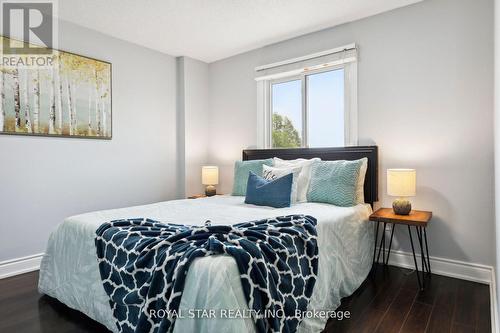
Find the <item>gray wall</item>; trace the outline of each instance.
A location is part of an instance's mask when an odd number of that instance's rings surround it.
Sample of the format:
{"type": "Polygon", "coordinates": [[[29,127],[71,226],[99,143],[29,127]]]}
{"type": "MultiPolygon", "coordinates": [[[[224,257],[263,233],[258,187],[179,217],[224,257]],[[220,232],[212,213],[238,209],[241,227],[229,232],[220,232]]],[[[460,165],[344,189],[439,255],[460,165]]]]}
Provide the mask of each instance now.
{"type": "MultiPolygon", "coordinates": [[[[494,146],[495,164],[495,211],[496,221],[495,225],[496,237],[495,239],[496,243],[496,270],[496,286],[500,286],[500,275],[497,270],[500,265],[500,93],[497,91],[500,86],[500,0],[495,0],[495,8],[494,31],[495,40],[494,43],[495,47],[494,52],[494,67],[495,97],[494,126],[494,136],[495,142],[494,146]]],[[[496,287],[497,299],[500,299],[500,288],[496,287]]],[[[500,309],[497,305],[497,311],[500,311],[500,309]]]]}
{"type": "Polygon", "coordinates": [[[201,167],[206,164],[208,157],[208,143],[207,145],[209,114],[208,103],[209,99],[208,92],[208,64],[188,57],[181,57],[178,61],[179,71],[182,72],[182,87],[178,90],[182,91],[183,102],[178,100],[180,116],[184,118],[184,159],[183,164],[185,177],[184,186],[185,195],[188,196],[204,192],[204,187],[201,183],[201,167]]]}
{"type": "Polygon", "coordinates": [[[149,203],[171,199],[177,197],[176,174],[176,85],[175,58],[86,29],[62,22],[59,28],[60,36],[59,49],[112,62],[113,137],[111,141],[80,139],[10,136],[0,136],[0,261],[44,252],[49,233],[67,216],[89,211],[149,203]]]}
{"type": "MultiPolygon", "coordinates": [[[[241,149],[256,145],[256,85],[253,79],[255,66],[304,55],[354,42],[359,46],[358,93],[360,144],[375,143],[380,147],[380,206],[389,206],[392,198],[386,195],[385,169],[393,167],[412,167],[417,169],[417,196],[412,200],[416,209],[432,210],[435,216],[429,230],[431,255],[470,262],[492,265],[495,259],[494,244],[493,127],[493,0],[428,0],[420,3],[358,21],[286,41],[210,64],[210,101],[211,133],[209,145],[209,161],[221,167],[221,191],[229,194],[232,184],[232,163],[241,157],[241,149]]],[[[396,248],[408,250],[406,233],[397,234],[396,248]]]]}

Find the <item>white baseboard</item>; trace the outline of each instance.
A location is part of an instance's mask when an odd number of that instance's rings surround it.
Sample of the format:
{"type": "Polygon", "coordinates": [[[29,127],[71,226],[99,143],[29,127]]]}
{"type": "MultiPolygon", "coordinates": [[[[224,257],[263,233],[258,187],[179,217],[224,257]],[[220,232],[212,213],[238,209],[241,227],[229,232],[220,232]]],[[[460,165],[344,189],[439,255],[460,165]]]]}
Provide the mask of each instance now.
{"type": "MultiPolygon", "coordinates": [[[[471,263],[455,260],[430,256],[431,272],[436,274],[460,279],[487,284],[491,284],[493,279],[493,267],[485,265],[471,263]]],[[[412,253],[391,250],[389,261],[389,265],[412,269],[414,269],[415,265],[412,253]]],[[[421,261],[420,254],[416,254],[419,269],[421,266],[421,261]]]]}
{"type": "MultiPolygon", "coordinates": [[[[446,276],[487,284],[491,285],[495,283],[494,278],[494,272],[493,267],[485,265],[469,263],[450,259],[435,257],[430,257],[431,267],[433,273],[446,276]]],[[[33,255],[14,259],[6,261],[0,262],[0,279],[32,271],[39,269],[41,260],[43,253],[33,255]]],[[[407,252],[391,250],[389,264],[395,266],[412,269],[414,268],[414,263],[412,254],[407,252]]],[[[420,255],[417,253],[417,264],[421,265],[420,255]]]]}
{"type": "Polygon", "coordinates": [[[37,270],[40,268],[41,258],[42,260],[43,253],[39,253],[34,255],[18,258],[6,261],[0,262],[0,279],[1,279],[21,274],[37,270]]]}

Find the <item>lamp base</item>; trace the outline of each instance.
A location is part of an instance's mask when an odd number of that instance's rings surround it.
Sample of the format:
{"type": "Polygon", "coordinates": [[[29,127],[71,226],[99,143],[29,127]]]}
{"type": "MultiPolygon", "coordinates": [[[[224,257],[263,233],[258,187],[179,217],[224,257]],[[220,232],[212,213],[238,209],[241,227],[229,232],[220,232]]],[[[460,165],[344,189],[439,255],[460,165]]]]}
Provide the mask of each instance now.
{"type": "Polygon", "coordinates": [[[409,200],[405,199],[397,199],[393,201],[392,205],[394,213],[398,215],[408,215],[411,211],[411,204],[409,200]]]}
{"type": "Polygon", "coordinates": [[[212,196],[216,195],[216,190],[215,186],[211,185],[207,185],[205,191],[205,195],[209,197],[212,196]]]}

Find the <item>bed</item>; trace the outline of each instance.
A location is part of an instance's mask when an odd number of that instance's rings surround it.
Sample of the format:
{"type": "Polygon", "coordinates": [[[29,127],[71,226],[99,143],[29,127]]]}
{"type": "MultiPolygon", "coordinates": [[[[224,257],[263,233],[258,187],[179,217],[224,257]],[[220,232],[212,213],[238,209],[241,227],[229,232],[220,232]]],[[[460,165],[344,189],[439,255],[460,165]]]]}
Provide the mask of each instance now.
{"type": "MultiPolygon", "coordinates": [[[[177,200],[126,208],[93,212],[67,218],[51,235],[40,269],[39,291],[57,299],[71,308],[78,310],[116,332],[116,328],[106,294],[103,288],[98,269],[94,240],[96,230],[102,223],[117,219],[137,217],[147,217],[164,222],[201,225],[208,219],[214,224],[229,224],[290,214],[308,214],[318,219],[319,273],[308,310],[332,310],[338,307],[340,300],[356,290],[369,273],[372,264],[374,233],[368,222],[371,206],[377,199],[377,147],[350,147],[345,148],[264,150],[243,150],[243,160],[260,159],[276,156],[285,159],[320,157],[324,160],[355,159],[368,156],[368,168],[364,186],[366,203],[351,207],[341,207],[318,203],[302,203],[280,209],[244,204],[244,197],[230,196],[220,196],[191,200],[177,200]]],[[[181,302],[180,309],[248,309],[242,288],[237,267],[233,257],[219,255],[196,259],[189,269],[181,302]]],[[[211,319],[205,318],[194,319],[178,318],[174,327],[174,332],[254,332],[255,328],[251,318],[228,319],[224,318],[211,319]]],[[[318,332],[324,328],[327,318],[313,317],[304,319],[299,328],[299,332],[318,332]]]]}

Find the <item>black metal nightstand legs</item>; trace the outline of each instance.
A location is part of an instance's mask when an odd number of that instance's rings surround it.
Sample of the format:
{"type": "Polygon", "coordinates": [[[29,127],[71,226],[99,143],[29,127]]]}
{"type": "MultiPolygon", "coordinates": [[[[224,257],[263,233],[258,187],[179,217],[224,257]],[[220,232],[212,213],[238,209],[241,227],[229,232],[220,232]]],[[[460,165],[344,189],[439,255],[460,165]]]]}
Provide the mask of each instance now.
{"type": "Polygon", "coordinates": [[[375,239],[374,246],[374,251],[373,256],[372,267],[374,266],[375,262],[377,246],[378,237],[379,229],[379,223],[376,223],[375,239]]]}
{"type": "MultiPolygon", "coordinates": [[[[430,263],[428,260],[428,252],[426,257],[425,253],[424,244],[424,239],[423,232],[421,227],[416,227],[417,231],[417,234],[421,251],[422,265],[422,270],[423,272],[425,268],[425,272],[430,273],[430,263]]],[[[425,240],[425,245],[427,249],[427,244],[425,240]]]]}
{"type": "Polygon", "coordinates": [[[425,273],[427,273],[431,276],[430,262],[429,257],[427,240],[425,228],[420,227],[416,226],[415,227],[420,248],[421,264],[421,278],[417,262],[410,225],[408,225],[408,229],[412,251],[418,283],[421,290],[425,289],[425,273]],[[423,247],[425,242],[425,248],[423,247]]]}
{"type": "Polygon", "coordinates": [[[374,252],[373,261],[373,265],[374,265],[376,261],[377,265],[379,262],[381,252],[382,254],[382,264],[387,265],[389,260],[390,250],[391,252],[392,241],[394,232],[395,224],[392,225],[391,231],[391,235],[389,243],[389,246],[386,254],[386,247],[385,234],[387,223],[385,222],[384,221],[382,234],[379,246],[378,248],[378,252],[377,253],[377,248],[379,229],[379,224],[381,223],[377,223],[376,231],[375,235],[374,252]]]}
{"type": "Polygon", "coordinates": [[[428,266],[428,273],[431,274],[430,261],[429,257],[429,253],[427,239],[426,232],[426,228],[423,228],[425,242],[426,254],[428,266]]]}
{"type": "MultiPolygon", "coordinates": [[[[415,250],[415,246],[413,242],[413,238],[410,225],[407,224],[415,269],[419,286],[422,291],[425,287],[425,273],[428,273],[431,277],[431,271],[427,239],[426,228],[418,226],[414,226],[416,231],[418,242],[420,247],[421,269],[419,269],[415,250]]],[[[392,224],[391,234],[386,254],[386,248],[385,235],[387,222],[384,222],[380,243],[378,239],[379,229],[379,225],[383,222],[378,222],[376,227],[374,248],[373,255],[373,266],[379,263],[380,255],[382,252],[382,262],[384,265],[388,265],[392,244],[393,237],[396,224],[392,224]],[[378,253],[377,250],[377,245],[378,247],[378,253]]]]}
{"type": "Polygon", "coordinates": [[[408,229],[410,240],[412,251],[415,267],[417,278],[420,289],[423,289],[424,287],[421,282],[418,267],[415,252],[414,248],[412,235],[410,226],[408,224],[408,229]]]}
{"type": "Polygon", "coordinates": [[[377,263],[378,264],[381,252],[383,252],[382,257],[382,262],[385,263],[385,235],[386,223],[384,222],[383,230],[378,253],[376,261],[377,263]]]}
{"type": "Polygon", "coordinates": [[[393,224],[391,230],[391,235],[389,245],[387,256],[387,258],[385,262],[385,265],[389,264],[388,263],[391,249],[393,236],[395,227],[395,224],[393,224]]]}

